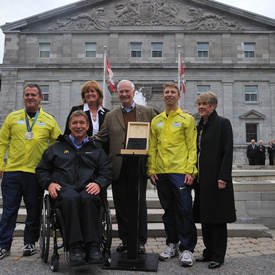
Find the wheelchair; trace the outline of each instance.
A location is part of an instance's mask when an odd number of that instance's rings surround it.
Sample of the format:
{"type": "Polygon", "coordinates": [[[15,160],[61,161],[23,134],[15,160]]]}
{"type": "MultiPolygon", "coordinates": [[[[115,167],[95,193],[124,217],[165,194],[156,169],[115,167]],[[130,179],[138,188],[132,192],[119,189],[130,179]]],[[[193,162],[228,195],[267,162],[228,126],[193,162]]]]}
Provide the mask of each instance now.
{"type": "MultiPolygon", "coordinates": [[[[65,261],[69,266],[68,248],[67,246],[66,233],[65,228],[64,219],[60,210],[57,205],[57,201],[52,199],[49,194],[45,194],[42,204],[42,208],[40,228],[40,257],[46,264],[48,261],[50,249],[50,236],[54,237],[53,238],[53,254],[50,260],[50,267],[53,272],[57,272],[59,267],[59,255],[58,250],[64,247],[65,261]],[[62,243],[58,245],[58,235],[60,235],[62,239],[62,243]]],[[[109,266],[112,260],[111,255],[112,232],[111,215],[109,205],[107,199],[107,191],[106,194],[101,195],[101,205],[99,209],[99,219],[100,245],[100,249],[102,253],[104,261],[104,266],[109,266]]]]}

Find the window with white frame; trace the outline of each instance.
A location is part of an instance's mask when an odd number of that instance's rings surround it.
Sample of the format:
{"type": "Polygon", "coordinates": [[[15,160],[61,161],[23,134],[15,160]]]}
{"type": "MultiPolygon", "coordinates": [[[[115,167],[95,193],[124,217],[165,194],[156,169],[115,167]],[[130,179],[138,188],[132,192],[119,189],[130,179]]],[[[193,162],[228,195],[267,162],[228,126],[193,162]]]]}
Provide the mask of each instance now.
{"type": "Polygon", "coordinates": [[[244,86],[245,94],[245,101],[248,102],[257,102],[258,100],[258,87],[255,85],[246,85],[244,86]]]}
{"type": "Polygon", "coordinates": [[[154,58],[159,58],[163,57],[163,43],[151,43],[151,56],[154,58]]]}
{"type": "Polygon", "coordinates": [[[197,54],[198,58],[208,58],[209,56],[209,43],[203,42],[198,42],[197,45],[197,54]]]}
{"type": "Polygon", "coordinates": [[[247,123],[246,126],[246,142],[249,142],[250,143],[253,138],[257,143],[258,139],[258,124],[256,123],[247,123]]]}
{"type": "Polygon", "coordinates": [[[138,43],[134,42],[132,43],[131,44],[131,58],[140,58],[142,53],[142,43],[138,43]]]}
{"type": "Polygon", "coordinates": [[[96,56],[96,45],[97,47],[96,43],[85,43],[85,56],[88,58],[95,58],[96,56]]]}
{"type": "Polygon", "coordinates": [[[244,43],[244,57],[247,58],[255,58],[255,53],[256,47],[255,43],[244,43]]]}
{"type": "Polygon", "coordinates": [[[40,85],[41,90],[43,97],[42,102],[49,102],[49,85],[40,85]]]}
{"type": "Polygon", "coordinates": [[[211,91],[211,86],[209,85],[197,85],[197,96],[201,94],[206,92],[211,91]]]}
{"type": "Polygon", "coordinates": [[[39,57],[42,58],[50,58],[50,43],[39,43],[39,57]]]}

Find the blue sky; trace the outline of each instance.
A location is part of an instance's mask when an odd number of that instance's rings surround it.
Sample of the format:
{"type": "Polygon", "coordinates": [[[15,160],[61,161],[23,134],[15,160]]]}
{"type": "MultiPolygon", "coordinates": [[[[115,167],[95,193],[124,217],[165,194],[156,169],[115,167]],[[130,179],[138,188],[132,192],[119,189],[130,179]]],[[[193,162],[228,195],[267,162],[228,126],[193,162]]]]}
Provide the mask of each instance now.
{"type": "MultiPolygon", "coordinates": [[[[8,22],[11,22],[28,17],[62,6],[76,2],[76,0],[49,0],[45,1],[39,0],[14,0],[10,1],[2,1],[0,11],[0,25],[3,25],[8,22]]],[[[275,13],[274,0],[226,0],[222,1],[212,1],[214,2],[218,2],[233,6],[249,11],[270,17],[275,19],[275,13]]],[[[0,63],[2,63],[4,47],[4,35],[0,29],[0,63]]]]}

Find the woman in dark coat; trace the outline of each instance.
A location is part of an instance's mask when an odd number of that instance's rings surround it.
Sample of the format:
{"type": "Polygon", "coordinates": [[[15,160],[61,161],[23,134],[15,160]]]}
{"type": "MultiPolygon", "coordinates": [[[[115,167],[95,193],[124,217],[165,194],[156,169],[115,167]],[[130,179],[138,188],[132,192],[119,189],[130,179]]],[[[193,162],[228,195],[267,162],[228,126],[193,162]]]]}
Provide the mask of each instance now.
{"type": "Polygon", "coordinates": [[[73,106],[67,118],[65,132],[64,130],[64,135],[70,135],[69,123],[69,119],[71,114],[76,110],[83,110],[87,114],[89,121],[90,126],[87,132],[87,136],[92,136],[96,134],[100,129],[103,122],[106,114],[110,110],[103,108],[102,104],[103,98],[103,93],[101,88],[96,81],[87,81],[83,86],[81,90],[81,95],[83,104],[77,106],[73,106]]]}
{"type": "Polygon", "coordinates": [[[201,119],[197,127],[198,131],[197,143],[198,151],[198,171],[197,182],[195,187],[194,217],[196,222],[201,222],[203,239],[205,247],[202,258],[195,259],[199,262],[210,262],[208,266],[211,269],[220,267],[224,262],[227,244],[227,223],[235,222],[236,218],[232,178],[233,137],[231,124],[229,120],[217,115],[216,109],[218,101],[216,95],[211,92],[207,92],[198,96],[197,101],[198,111],[201,117],[201,119]]]}
{"type": "Polygon", "coordinates": [[[269,165],[274,165],[273,160],[273,159],[275,152],[275,147],[273,145],[273,141],[271,141],[270,140],[268,149],[269,159],[269,165]]]}
{"type": "Polygon", "coordinates": [[[258,165],[265,165],[265,157],[266,149],[264,145],[263,146],[263,141],[261,140],[260,139],[259,144],[257,147],[257,156],[258,162],[257,160],[258,165]]]}

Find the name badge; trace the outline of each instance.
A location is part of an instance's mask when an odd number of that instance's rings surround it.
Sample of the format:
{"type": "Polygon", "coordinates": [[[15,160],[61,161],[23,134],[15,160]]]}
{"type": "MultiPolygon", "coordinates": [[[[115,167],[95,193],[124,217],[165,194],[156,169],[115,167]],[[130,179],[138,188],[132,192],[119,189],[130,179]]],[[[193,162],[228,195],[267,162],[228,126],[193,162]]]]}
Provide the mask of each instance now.
{"type": "Polygon", "coordinates": [[[176,128],[181,127],[181,123],[175,123],[174,122],[173,127],[178,127],[176,128]]]}
{"type": "Polygon", "coordinates": [[[163,125],[162,121],[161,123],[157,123],[157,127],[162,127],[163,125]]]}
{"type": "Polygon", "coordinates": [[[18,119],[17,124],[25,124],[25,121],[23,120],[19,120],[18,119]]]}
{"type": "Polygon", "coordinates": [[[37,126],[40,126],[45,127],[45,123],[41,122],[37,122],[37,126]]]}

